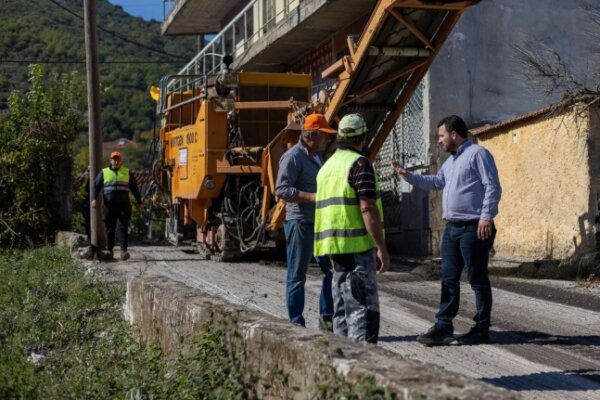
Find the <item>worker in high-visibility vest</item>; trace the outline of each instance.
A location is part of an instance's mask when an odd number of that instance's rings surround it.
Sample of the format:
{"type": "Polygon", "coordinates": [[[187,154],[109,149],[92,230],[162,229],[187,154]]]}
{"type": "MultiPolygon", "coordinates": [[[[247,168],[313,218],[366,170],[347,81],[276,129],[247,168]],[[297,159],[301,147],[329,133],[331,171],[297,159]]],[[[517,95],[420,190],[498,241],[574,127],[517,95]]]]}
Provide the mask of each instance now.
{"type": "Polygon", "coordinates": [[[358,341],[376,343],[378,339],[380,316],[376,272],[384,273],[388,268],[390,261],[384,238],[382,205],[376,176],[370,161],[362,152],[366,143],[367,127],[363,117],[358,114],[350,114],[343,117],[338,126],[337,150],[322,167],[317,175],[314,256],[327,256],[331,259],[334,271],[332,285],[334,305],[333,326],[334,332],[358,341]],[[377,259],[381,262],[378,268],[377,259]]]}
{"type": "Polygon", "coordinates": [[[138,203],[138,209],[143,210],[142,200],[140,194],[135,178],[128,168],[122,166],[122,156],[120,152],[115,151],[110,154],[110,166],[105,168],[99,173],[95,179],[92,191],[92,207],[97,208],[97,198],[100,192],[103,191],[103,197],[102,214],[106,230],[108,256],[113,259],[113,250],[115,243],[115,235],[118,221],[119,235],[121,246],[121,251],[120,256],[121,260],[127,260],[131,256],[128,252],[128,227],[131,217],[131,213],[130,192],[138,203]]]}

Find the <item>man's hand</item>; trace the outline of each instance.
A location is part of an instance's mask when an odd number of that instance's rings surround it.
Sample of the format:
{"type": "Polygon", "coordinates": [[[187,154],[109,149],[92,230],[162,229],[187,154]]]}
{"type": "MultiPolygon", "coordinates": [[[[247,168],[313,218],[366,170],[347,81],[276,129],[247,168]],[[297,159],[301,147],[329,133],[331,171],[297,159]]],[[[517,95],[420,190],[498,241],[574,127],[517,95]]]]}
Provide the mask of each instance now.
{"type": "Polygon", "coordinates": [[[97,204],[96,200],[92,200],[91,204],[92,208],[96,208],[97,206],[97,204]]]}
{"type": "Polygon", "coordinates": [[[480,219],[478,225],[477,231],[477,235],[478,239],[482,240],[486,240],[492,236],[493,228],[493,221],[488,221],[480,219]]]}
{"type": "Polygon", "coordinates": [[[409,174],[407,170],[399,163],[395,160],[392,160],[392,165],[395,170],[403,179],[407,180],[408,174],[409,174]]]}
{"type": "Polygon", "coordinates": [[[144,213],[145,209],[145,205],[143,203],[139,203],[138,205],[138,209],[140,213],[144,213]]]}
{"type": "Polygon", "coordinates": [[[389,254],[385,246],[382,248],[377,247],[377,256],[380,261],[380,265],[377,271],[381,274],[387,271],[390,265],[390,259],[389,254]]]}

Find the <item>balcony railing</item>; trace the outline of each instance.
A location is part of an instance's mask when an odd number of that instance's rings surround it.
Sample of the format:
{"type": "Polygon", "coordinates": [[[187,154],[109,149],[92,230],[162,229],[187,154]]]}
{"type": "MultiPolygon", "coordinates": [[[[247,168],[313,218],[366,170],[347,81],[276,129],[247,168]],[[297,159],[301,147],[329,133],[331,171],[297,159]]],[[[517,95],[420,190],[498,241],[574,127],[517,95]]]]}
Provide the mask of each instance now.
{"type": "MultiPolygon", "coordinates": [[[[177,75],[201,75],[218,73],[221,67],[223,57],[228,54],[233,56],[234,60],[240,60],[246,55],[251,47],[259,42],[261,38],[278,24],[286,20],[292,13],[298,9],[301,0],[253,0],[239,13],[180,71],[177,75]]],[[[175,5],[177,0],[165,0],[165,6],[171,10],[175,5]]],[[[174,80],[168,83],[168,90],[173,90],[174,80]]]]}
{"type": "Polygon", "coordinates": [[[163,20],[166,20],[167,17],[174,8],[176,4],[177,0],[163,0],[163,20]]]}

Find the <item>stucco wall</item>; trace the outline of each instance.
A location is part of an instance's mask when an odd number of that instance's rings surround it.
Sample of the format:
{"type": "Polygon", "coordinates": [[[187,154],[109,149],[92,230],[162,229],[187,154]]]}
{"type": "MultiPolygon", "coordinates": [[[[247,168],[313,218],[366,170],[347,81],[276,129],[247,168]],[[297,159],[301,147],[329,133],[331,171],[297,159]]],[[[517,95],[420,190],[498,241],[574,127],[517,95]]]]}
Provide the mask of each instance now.
{"type": "Polygon", "coordinates": [[[594,238],[596,250],[600,251],[600,105],[594,105],[589,112],[590,120],[589,124],[590,130],[590,139],[588,142],[589,151],[590,179],[590,200],[589,204],[590,212],[594,219],[594,238]]]}
{"type": "Polygon", "coordinates": [[[495,244],[496,258],[561,259],[571,256],[578,250],[588,249],[594,245],[594,226],[595,209],[590,209],[591,201],[596,195],[591,186],[590,172],[594,173],[597,187],[598,165],[593,172],[590,168],[590,156],[597,159],[597,154],[591,153],[588,138],[592,144],[594,137],[590,135],[590,109],[574,108],[560,115],[532,120],[525,120],[514,125],[489,131],[477,136],[477,141],[491,152],[496,161],[503,191],[499,214],[496,219],[498,234],[495,244]]]}

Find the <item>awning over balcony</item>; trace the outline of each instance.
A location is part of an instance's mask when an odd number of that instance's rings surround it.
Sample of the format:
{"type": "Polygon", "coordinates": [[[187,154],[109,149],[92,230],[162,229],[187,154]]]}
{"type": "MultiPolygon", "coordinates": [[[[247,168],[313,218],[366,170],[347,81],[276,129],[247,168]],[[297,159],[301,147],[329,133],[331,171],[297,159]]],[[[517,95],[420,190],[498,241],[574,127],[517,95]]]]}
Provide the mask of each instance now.
{"type": "Polygon", "coordinates": [[[243,8],[250,0],[176,0],[173,9],[166,18],[162,25],[162,35],[198,35],[198,34],[219,32],[222,27],[221,21],[237,6],[241,4],[243,8]]]}

